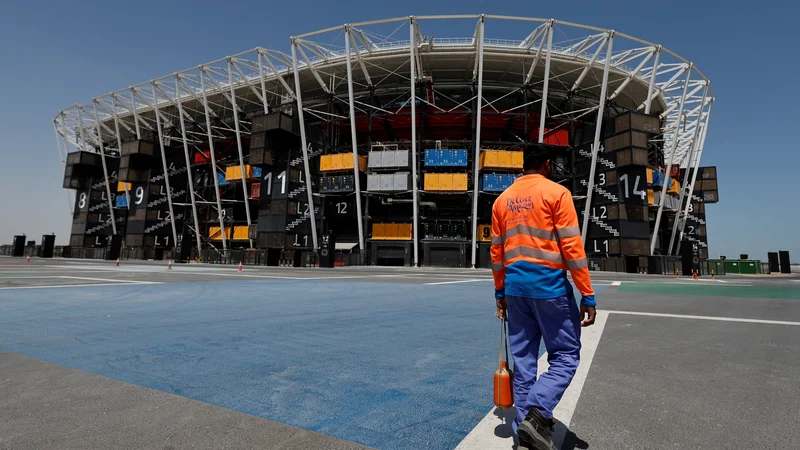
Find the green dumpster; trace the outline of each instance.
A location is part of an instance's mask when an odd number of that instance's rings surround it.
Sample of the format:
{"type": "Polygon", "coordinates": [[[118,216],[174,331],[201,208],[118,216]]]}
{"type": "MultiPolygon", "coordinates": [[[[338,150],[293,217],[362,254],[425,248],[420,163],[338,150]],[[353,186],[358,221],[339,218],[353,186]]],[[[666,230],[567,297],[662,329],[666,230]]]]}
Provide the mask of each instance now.
{"type": "Polygon", "coordinates": [[[761,267],[761,262],[758,260],[747,260],[743,261],[739,261],[739,274],[759,274],[761,267]]]}

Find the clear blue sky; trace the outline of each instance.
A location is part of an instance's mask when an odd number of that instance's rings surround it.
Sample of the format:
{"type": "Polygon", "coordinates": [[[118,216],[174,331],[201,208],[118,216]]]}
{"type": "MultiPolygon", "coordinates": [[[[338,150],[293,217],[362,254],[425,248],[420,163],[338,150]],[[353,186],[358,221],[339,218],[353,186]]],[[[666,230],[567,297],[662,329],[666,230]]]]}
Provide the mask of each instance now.
{"type": "MultiPolygon", "coordinates": [[[[437,2],[425,1],[383,2],[367,1],[231,2],[207,1],[179,2],[141,0],[131,3],[101,1],[43,2],[5,2],[0,13],[0,153],[0,242],[10,242],[13,234],[24,233],[38,241],[43,233],[56,232],[59,244],[67,242],[71,216],[61,184],[63,175],[52,127],[52,118],[62,108],[117,89],[258,46],[287,50],[291,35],[352,22],[408,15],[482,13],[552,18],[613,29],[663,45],[695,63],[712,82],[716,99],[703,164],[719,167],[720,203],[707,207],[710,254],[733,257],[743,252],[765,260],[768,250],[789,249],[795,262],[800,261],[800,203],[797,185],[800,162],[797,111],[800,101],[798,44],[800,37],[795,21],[800,9],[791,1],[723,2],[674,0],[663,2],[620,1],[522,2],[437,2]]],[[[443,29],[424,32],[446,37],[466,37],[468,33],[443,29]]]]}

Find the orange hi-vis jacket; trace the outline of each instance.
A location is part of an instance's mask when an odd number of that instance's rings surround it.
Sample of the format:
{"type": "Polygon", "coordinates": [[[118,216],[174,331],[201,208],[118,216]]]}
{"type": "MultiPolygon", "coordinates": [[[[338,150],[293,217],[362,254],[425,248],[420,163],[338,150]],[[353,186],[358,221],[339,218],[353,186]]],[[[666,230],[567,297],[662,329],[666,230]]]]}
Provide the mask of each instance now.
{"type": "Polygon", "coordinates": [[[491,256],[496,298],[502,298],[507,295],[541,299],[554,298],[570,294],[573,288],[567,279],[566,270],[570,270],[574,282],[582,295],[582,304],[595,307],[595,300],[577,216],[570,191],[540,175],[527,175],[519,178],[494,202],[492,213],[492,237],[491,256]]]}

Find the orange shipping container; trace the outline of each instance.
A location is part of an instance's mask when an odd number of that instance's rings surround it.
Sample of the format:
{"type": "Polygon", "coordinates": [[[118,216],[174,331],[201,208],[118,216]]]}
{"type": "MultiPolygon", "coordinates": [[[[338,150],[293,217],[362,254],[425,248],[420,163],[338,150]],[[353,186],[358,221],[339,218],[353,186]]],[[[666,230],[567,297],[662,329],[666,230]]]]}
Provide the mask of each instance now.
{"type": "Polygon", "coordinates": [[[505,151],[497,151],[497,168],[512,168],[512,159],[511,152],[505,151]]]}
{"type": "Polygon", "coordinates": [[[484,150],[481,154],[480,161],[480,169],[487,168],[498,168],[498,151],[494,150],[484,150]]]}
{"type": "Polygon", "coordinates": [[[438,190],[443,191],[453,191],[453,174],[449,174],[439,173],[438,176],[438,190]]]}
{"type": "Polygon", "coordinates": [[[373,223],[372,228],[372,240],[386,240],[386,228],[385,224],[381,223],[373,223]]]}
{"type": "MultiPolygon", "coordinates": [[[[343,170],[345,162],[344,161],[344,154],[333,154],[335,155],[330,155],[331,157],[331,170],[335,171],[336,170],[343,170]]],[[[352,163],[351,166],[352,168],[352,163]]]]}
{"type": "Polygon", "coordinates": [[[424,191],[434,191],[439,190],[439,183],[438,174],[432,173],[424,173],[424,191]]]}
{"type": "Polygon", "coordinates": [[[332,162],[332,155],[322,155],[320,158],[320,171],[326,172],[331,170],[332,162]]]}
{"type": "Polygon", "coordinates": [[[395,240],[399,239],[400,232],[399,228],[399,224],[393,223],[386,223],[385,228],[386,239],[391,240],[395,240]]]}
{"type": "Polygon", "coordinates": [[[249,230],[248,226],[236,226],[234,227],[233,236],[233,240],[248,240],[249,235],[248,230],[249,230]]]}
{"type": "Polygon", "coordinates": [[[453,174],[453,191],[466,191],[468,188],[468,176],[465,172],[465,174],[453,174]]]}
{"type": "Polygon", "coordinates": [[[515,152],[511,152],[512,156],[511,167],[514,169],[519,169],[519,170],[523,169],[524,161],[524,156],[523,152],[519,151],[513,151],[515,152]]]}
{"type": "Polygon", "coordinates": [[[399,234],[398,239],[403,240],[409,240],[413,239],[413,233],[412,224],[399,224],[399,234]]]}

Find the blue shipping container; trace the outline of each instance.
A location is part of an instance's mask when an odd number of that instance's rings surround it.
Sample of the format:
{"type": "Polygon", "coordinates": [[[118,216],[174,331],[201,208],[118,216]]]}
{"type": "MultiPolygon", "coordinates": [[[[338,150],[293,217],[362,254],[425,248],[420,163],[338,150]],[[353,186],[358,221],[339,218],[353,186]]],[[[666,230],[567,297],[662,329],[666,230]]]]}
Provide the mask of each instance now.
{"type": "Polygon", "coordinates": [[[455,161],[454,165],[460,167],[466,167],[467,165],[467,150],[465,149],[461,149],[457,150],[454,150],[455,154],[455,161]]]}
{"type": "Polygon", "coordinates": [[[259,179],[261,178],[262,173],[262,169],[259,167],[254,167],[253,170],[253,177],[259,179]]]}
{"type": "Polygon", "coordinates": [[[450,166],[454,165],[456,157],[454,150],[440,150],[442,160],[438,161],[440,166],[450,166]]]}
{"type": "Polygon", "coordinates": [[[439,166],[440,159],[439,150],[434,150],[429,149],[425,151],[425,166],[439,166]]]}
{"type": "Polygon", "coordinates": [[[227,177],[224,175],[226,174],[217,172],[217,175],[218,185],[222,186],[223,185],[227,185],[231,183],[225,178],[227,177]]]}
{"type": "Polygon", "coordinates": [[[116,199],[115,203],[115,207],[121,208],[122,207],[127,207],[128,203],[126,195],[125,195],[123,191],[122,193],[118,193],[116,199]]]}

